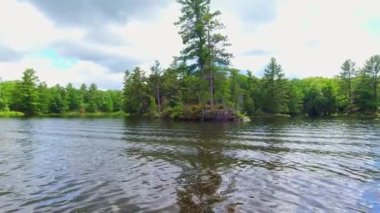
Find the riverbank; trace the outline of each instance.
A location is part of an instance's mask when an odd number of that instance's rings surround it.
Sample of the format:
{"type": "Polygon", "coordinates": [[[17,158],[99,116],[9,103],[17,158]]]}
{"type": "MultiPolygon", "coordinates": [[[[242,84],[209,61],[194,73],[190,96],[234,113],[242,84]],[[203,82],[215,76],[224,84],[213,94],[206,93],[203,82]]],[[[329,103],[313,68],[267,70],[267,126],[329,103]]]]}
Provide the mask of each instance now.
{"type": "Polygon", "coordinates": [[[82,117],[122,117],[127,116],[129,115],[123,112],[115,112],[111,113],[99,112],[89,113],[71,112],[67,112],[69,113],[55,114],[45,114],[37,115],[37,117],[64,117],[68,118],[73,117],[71,118],[82,117]]]}
{"type": "MultiPolygon", "coordinates": [[[[175,120],[184,121],[199,121],[232,122],[249,122],[254,119],[271,118],[283,118],[306,117],[311,117],[307,115],[294,115],[294,116],[287,114],[272,114],[266,113],[249,116],[231,111],[229,110],[209,110],[202,118],[202,111],[193,107],[181,110],[173,108],[169,110],[162,112],[161,116],[148,114],[140,115],[140,117],[143,117],[159,119],[175,120]]],[[[66,112],[68,113],[41,114],[30,117],[51,117],[74,118],[89,117],[87,118],[95,117],[126,117],[130,115],[128,113],[120,112],[107,113],[101,112],[90,113],[72,112],[66,112]]],[[[318,116],[321,117],[348,118],[380,118],[380,113],[357,113],[345,114],[339,113],[327,116],[318,116]]],[[[0,111],[0,118],[10,118],[25,117],[24,113],[20,112],[12,111],[0,111]]]]}
{"type": "Polygon", "coordinates": [[[7,118],[8,117],[24,117],[24,113],[12,111],[0,111],[0,118],[3,117],[7,118]]]}
{"type": "MultiPolygon", "coordinates": [[[[355,113],[337,113],[330,115],[325,115],[315,116],[315,118],[319,117],[324,118],[330,118],[328,117],[335,118],[341,118],[339,117],[345,118],[343,117],[350,118],[380,118],[380,113],[357,112],[353,112],[355,113]]],[[[262,114],[258,114],[250,116],[250,118],[254,119],[255,118],[287,118],[304,117],[308,117],[312,118],[314,116],[310,116],[306,114],[288,115],[290,114],[276,114],[264,113],[260,113],[262,114]]]]}
{"type": "Polygon", "coordinates": [[[250,118],[244,114],[238,113],[234,110],[226,108],[220,105],[215,105],[217,106],[212,107],[208,105],[207,106],[197,105],[187,105],[185,106],[178,106],[173,108],[169,108],[162,112],[160,116],[156,115],[154,116],[158,118],[169,119],[184,121],[197,121],[220,122],[249,122],[250,118]]]}
{"type": "MultiPolygon", "coordinates": [[[[68,113],[40,114],[32,116],[30,117],[64,117],[68,118],[69,117],[75,118],[80,117],[121,117],[128,116],[128,114],[123,112],[104,113],[102,112],[88,113],[72,112],[68,112],[68,113]]],[[[0,112],[0,118],[3,117],[5,118],[10,117],[27,117],[23,114],[25,113],[11,111],[9,112],[0,112]]]]}
{"type": "Polygon", "coordinates": [[[356,112],[354,113],[346,114],[342,114],[332,115],[335,117],[345,117],[362,118],[380,118],[380,112],[374,113],[364,113],[356,112]]]}

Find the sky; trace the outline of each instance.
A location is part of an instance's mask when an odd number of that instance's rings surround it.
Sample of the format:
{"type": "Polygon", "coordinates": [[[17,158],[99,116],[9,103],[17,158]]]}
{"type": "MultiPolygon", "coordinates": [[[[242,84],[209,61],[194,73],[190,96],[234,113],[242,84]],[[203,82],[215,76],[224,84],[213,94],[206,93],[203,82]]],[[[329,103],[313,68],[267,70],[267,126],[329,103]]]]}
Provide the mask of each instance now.
{"type": "MultiPolygon", "coordinates": [[[[60,84],[65,86],[69,81],[78,86],[82,83],[96,83],[101,89],[121,89],[124,71],[138,66],[148,71],[155,60],[159,60],[163,67],[169,66],[173,60],[173,56],[178,56],[183,46],[175,24],[180,14],[180,7],[175,0],[67,0],[63,1],[43,0],[0,0],[0,77],[2,81],[19,79],[26,68],[34,68],[40,80],[50,85],[60,84]]],[[[360,67],[371,55],[380,54],[380,0],[374,0],[218,0],[212,0],[212,9],[222,11],[220,19],[227,27],[223,30],[232,45],[229,50],[234,56],[230,65],[243,71],[249,70],[258,76],[262,75],[264,69],[271,57],[276,57],[288,78],[300,78],[312,76],[322,76],[331,77],[339,74],[341,64],[347,59],[353,59],[360,67]]]]}

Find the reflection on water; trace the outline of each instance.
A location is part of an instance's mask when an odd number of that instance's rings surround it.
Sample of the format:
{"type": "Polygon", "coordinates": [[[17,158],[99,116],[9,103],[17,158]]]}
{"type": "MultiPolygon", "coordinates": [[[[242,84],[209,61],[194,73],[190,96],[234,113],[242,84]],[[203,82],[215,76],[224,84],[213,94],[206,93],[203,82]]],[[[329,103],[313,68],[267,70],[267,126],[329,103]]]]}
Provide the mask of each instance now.
{"type": "Polygon", "coordinates": [[[0,119],[0,211],[48,212],[52,211],[67,212],[77,211],[132,212],[160,211],[171,212],[311,212],[317,211],[338,212],[380,212],[380,121],[373,120],[333,119],[293,119],[259,120],[246,124],[226,123],[185,123],[131,118],[126,120],[118,119],[0,119]]]}
{"type": "MultiPolygon", "coordinates": [[[[188,125],[193,131],[189,131],[189,136],[196,139],[192,141],[188,141],[186,152],[179,150],[175,150],[165,151],[161,149],[149,150],[149,146],[153,144],[166,144],[169,140],[162,140],[158,137],[143,142],[139,141],[139,148],[134,147],[126,150],[129,155],[135,155],[157,160],[165,160],[181,168],[179,176],[175,179],[177,184],[177,204],[181,212],[211,212],[216,205],[227,199],[226,192],[220,190],[222,182],[222,178],[218,170],[221,168],[231,167],[234,163],[234,159],[224,155],[222,146],[218,142],[225,137],[224,132],[224,126],[218,123],[218,128],[213,127],[216,124],[201,124],[193,123],[188,125]],[[203,129],[200,131],[194,131],[194,130],[203,129]]],[[[174,145],[178,142],[177,137],[173,136],[173,141],[169,142],[170,145],[174,145]]],[[[231,181],[227,188],[228,192],[233,190],[233,181],[231,181]]],[[[133,141],[133,138],[128,138],[129,134],[126,133],[127,141],[133,141]]],[[[168,129],[172,129],[176,127],[164,126],[168,129]]],[[[178,130],[173,131],[178,135],[178,130]]],[[[165,134],[162,130],[159,134],[165,134]]]]}

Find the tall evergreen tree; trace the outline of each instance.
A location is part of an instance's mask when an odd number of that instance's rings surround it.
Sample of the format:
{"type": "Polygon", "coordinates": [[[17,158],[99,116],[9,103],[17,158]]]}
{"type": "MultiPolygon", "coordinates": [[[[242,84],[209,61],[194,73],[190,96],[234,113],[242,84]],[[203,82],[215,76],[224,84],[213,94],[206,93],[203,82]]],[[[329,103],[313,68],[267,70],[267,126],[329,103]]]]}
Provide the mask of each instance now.
{"type": "Polygon", "coordinates": [[[288,99],[288,90],[286,86],[286,80],[284,77],[285,75],[280,64],[278,64],[275,58],[272,58],[264,71],[264,76],[263,81],[264,85],[264,93],[265,95],[264,100],[265,106],[264,111],[271,113],[284,113],[288,111],[287,107],[288,99]]]}
{"type": "Polygon", "coordinates": [[[289,100],[288,104],[289,114],[294,115],[300,114],[302,112],[303,106],[303,101],[304,95],[302,91],[302,89],[299,84],[300,82],[300,80],[294,79],[289,82],[290,83],[289,88],[289,100]]]}
{"type": "Polygon", "coordinates": [[[189,63],[190,63],[190,69],[196,72],[201,79],[199,96],[202,100],[202,93],[204,93],[204,89],[202,81],[207,80],[209,91],[209,101],[212,108],[214,104],[214,89],[215,82],[214,73],[217,69],[218,66],[225,66],[229,64],[232,55],[226,52],[226,47],[230,45],[227,41],[227,37],[221,34],[220,31],[225,26],[216,18],[221,14],[220,11],[211,12],[210,5],[210,0],[178,0],[176,1],[182,5],[182,15],[176,25],[180,25],[180,29],[179,33],[182,37],[183,43],[187,46],[182,50],[182,54],[180,58],[189,63]]]}
{"type": "Polygon", "coordinates": [[[124,102],[123,107],[124,111],[133,114],[143,114],[147,112],[149,106],[150,100],[149,96],[147,92],[147,87],[145,75],[144,71],[137,67],[136,67],[131,74],[129,71],[125,71],[124,81],[123,96],[124,102]]]}
{"type": "Polygon", "coordinates": [[[353,102],[352,92],[353,90],[353,80],[356,74],[356,63],[349,59],[342,64],[341,69],[340,77],[342,82],[342,88],[346,95],[348,104],[351,105],[353,102]]]}
{"type": "Polygon", "coordinates": [[[363,70],[361,70],[357,78],[357,81],[354,92],[354,102],[356,107],[361,111],[369,112],[373,111],[376,107],[376,105],[374,101],[373,102],[374,96],[374,91],[372,86],[371,86],[373,82],[371,77],[368,73],[363,70]]]}
{"type": "Polygon", "coordinates": [[[89,87],[88,92],[88,96],[89,100],[87,108],[88,113],[89,112],[97,112],[99,108],[98,100],[99,96],[98,93],[98,89],[95,83],[92,83],[89,87]]]}
{"type": "Polygon", "coordinates": [[[28,69],[24,71],[21,82],[18,85],[18,89],[17,94],[18,98],[17,105],[18,110],[22,112],[27,116],[38,114],[38,89],[37,91],[38,77],[36,76],[36,72],[32,69],[28,69]]]}
{"type": "Polygon", "coordinates": [[[367,60],[363,68],[363,70],[364,74],[369,76],[370,80],[370,85],[372,89],[373,93],[372,95],[373,107],[376,109],[378,105],[378,85],[380,70],[380,55],[374,55],[367,60]]]}
{"type": "Polygon", "coordinates": [[[161,64],[157,61],[155,61],[155,65],[151,67],[151,71],[150,80],[152,87],[152,88],[154,92],[153,96],[155,97],[158,108],[158,114],[160,117],[161,111],[161,96],[160,92],[161,86],[161,79],[162,71],[160,65],[161,64]]]}
{"type": "Polygon", "coordinates": [[[239,80],[239,70],[235,69],[232,69],[231,71],[230,84],[231,90],[232,103],[234,106],[235,111],[238,112],[240,111],[240,107],[242,100],[242,91],[241,86],[239,80]]]}
{"type": "Polygon", "coordinates": [[[44,82],[43,82],[39,84],[37,90],[38,88],[38,109],[39,113],[45,114],[49,113],[49,106],[51,98],[51,95],[48,87],[46,83],[44,82]]]}

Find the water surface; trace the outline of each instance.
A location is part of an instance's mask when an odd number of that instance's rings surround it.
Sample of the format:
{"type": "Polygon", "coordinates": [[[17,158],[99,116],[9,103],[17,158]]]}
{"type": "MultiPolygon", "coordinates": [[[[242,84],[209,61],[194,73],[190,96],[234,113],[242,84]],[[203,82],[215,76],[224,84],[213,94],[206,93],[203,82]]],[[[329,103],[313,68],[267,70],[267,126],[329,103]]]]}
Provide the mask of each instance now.
{"type": "Polygon", "coordinates": [[[293,119],[259,120],[246,124],[189,123],[132,119],[66,119],[45,118],[41,119],[0,119],[0,212],[53,212],[90,212],[94,211],[115,212],[269,212],[311,212],[315,211],[336,212],[380,212],[380,121],[371,119],[293,119]]]}

